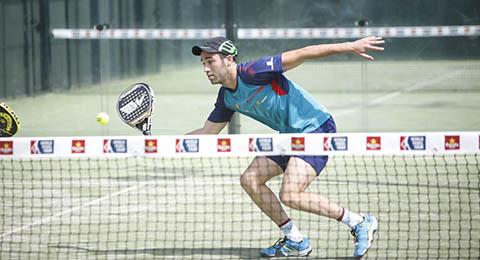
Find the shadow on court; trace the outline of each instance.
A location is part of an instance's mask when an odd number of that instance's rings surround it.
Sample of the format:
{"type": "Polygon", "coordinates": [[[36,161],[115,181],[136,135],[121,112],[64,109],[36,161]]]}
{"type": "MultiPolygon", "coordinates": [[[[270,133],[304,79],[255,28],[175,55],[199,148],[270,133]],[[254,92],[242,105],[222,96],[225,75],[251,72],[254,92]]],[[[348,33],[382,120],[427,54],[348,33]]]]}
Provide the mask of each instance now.
{"type": "Polygon", "coordinates": [[[127,256],[131,256],[147,254],[155,256],[174,257],[183,257],[203,259],[208,256],[214,258],[222,259],[226,258],[243,259],[253,259],[260,258],[259,256],[260,248],[184,248],[155,248],[133,249],[116,249],[106,250],[92,249],[73,246],[64,246],[60,245],[58,246],[50,246],[52,247],[62,249],[66,249],[84,251],[91,254],[109,256],[107,255],[127,256]]]}
{"type": "MultiPolygon", "coordinates": [[[[155,248],[133,249],[116,249],[106,250],[92,249],[73,246],[65,246],[60,245],[56,246],[50,246],[54,248],[73,250],[84,251],[87,253],[97,255],[110,256],[114,255],[119,256],[131,256],[148,254],[153,256],[174,257],[184,257],[196,259],[206,259],[210,258],[217,259],[268,259],[266,258],[261,258],[259,254],[261,248],[249,248],[245,247],[241,248],[236,247],[224,248],[155,248]]],[[[316,257],[311,255],[308,257],[288,257],[289,260],[294,259],[343,259],[348,260],[356,258],[351,257],[316,257]]]]}
{"type": "Polygon", "coordinates": [[[183,168],[163,167],[155,167],[150,170],[146,171],[136,171],[134,175],[130,171],[128,175],[112,177],[108,177],[108,179],[122,181],[154,181],[163,180],[167,181],[174,180],[182,180],[187,178],[202,177],[200,178],[216,177],[220,178],[231,177],[235,178],[240,176],[241,172],[230,173],[212,174],[205,173],[205,169],[199,168],[189,168],[181,167],[183,168]]]}
{"type": "Polygon", "coordinates": [[[202,173],[201,171],[193,169],[194,168],[189,169],[179,168],[157,167],[152,168],[146,171],[137,171],[132,175],[130,171],[129,174],[124,176],[108,177],[108,179],[116,180],[121,181],[144,181],[167,180],[176,180],[183,179],[197,175],[202,173]]]}

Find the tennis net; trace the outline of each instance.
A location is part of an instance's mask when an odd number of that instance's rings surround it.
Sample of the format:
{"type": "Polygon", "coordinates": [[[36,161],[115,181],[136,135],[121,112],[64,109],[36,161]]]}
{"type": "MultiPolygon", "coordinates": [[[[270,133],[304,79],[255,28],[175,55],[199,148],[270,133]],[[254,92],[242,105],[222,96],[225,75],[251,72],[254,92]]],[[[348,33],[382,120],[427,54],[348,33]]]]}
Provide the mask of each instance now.
{"type": "MultiPolygon", "coordinates": [[[[254,259],[259,258],[260,249],[272,245],[282,234],[275,224],[258,209],[240,185],[240,177],[255,156],[316,154],[329,156],[327,167],[308,187],[308,191],[320,194],[354,212],[366,212],[378,218],[380,224],[374,243],[366,256],[373,259],[407,258],[426,259],[475,259],[480,257],[480,132],[439,133],[313,134],[189,136],[10,138],[0,140],[0,195],[2,199],[0,241],[0,259],[150,259],[254,259]]],[[[304,235],[310,239],[313,249],[310,258],[346,258],[353,255],[354,244],[348,227],[336,221],[284,207],[304,235]]],[[[267,185],[277,194],[281,188],[282,176],[270,180],[267,185]]]]}

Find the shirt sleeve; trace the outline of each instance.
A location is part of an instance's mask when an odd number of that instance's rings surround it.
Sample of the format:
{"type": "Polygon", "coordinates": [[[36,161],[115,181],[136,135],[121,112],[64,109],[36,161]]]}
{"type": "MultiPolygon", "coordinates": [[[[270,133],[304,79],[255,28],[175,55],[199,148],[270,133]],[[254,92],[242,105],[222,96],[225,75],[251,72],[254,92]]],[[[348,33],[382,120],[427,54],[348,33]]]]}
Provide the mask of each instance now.
{"type": "Polygon", "coordinates": [[[281,54],[262,58],[246,63],[240,64],[237,70],[240,78],[247,84],[256,85],[260,85],[267,84],[273,80],[279,73],[283,73],[281,54]]]}
{"type": "Polygon", "coordinates": [[[228,122],[230,121],[235,111],[230,109],[226,107],[224,99],[224,92],[226,91],[224,87],[221,87],[218,94],[217,99],[214,110],[209,114],[208,120],[215,123],[228,122]]]}

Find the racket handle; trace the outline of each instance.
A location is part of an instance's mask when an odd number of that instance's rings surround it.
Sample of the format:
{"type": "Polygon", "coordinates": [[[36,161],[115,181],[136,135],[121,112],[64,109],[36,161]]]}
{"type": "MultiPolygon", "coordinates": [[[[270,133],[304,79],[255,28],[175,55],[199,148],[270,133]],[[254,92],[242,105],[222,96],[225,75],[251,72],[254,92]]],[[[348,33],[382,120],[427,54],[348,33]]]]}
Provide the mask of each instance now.
{"type": "Polygon", "coordinates": [[[147,117],[149,118],[145,118],[144,120],[134,126],[138,129],[146,136],[150,136],[151,134],[151,117],[147,117]]]}

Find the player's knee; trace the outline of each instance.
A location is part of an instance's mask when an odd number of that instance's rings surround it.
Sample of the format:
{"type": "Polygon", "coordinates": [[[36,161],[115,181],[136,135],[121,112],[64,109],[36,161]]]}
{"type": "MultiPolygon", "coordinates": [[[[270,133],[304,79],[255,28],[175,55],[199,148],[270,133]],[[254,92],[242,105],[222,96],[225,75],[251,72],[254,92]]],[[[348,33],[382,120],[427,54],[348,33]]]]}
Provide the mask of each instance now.
{"type": "Polygon", "coordinates": [[[279,198],[282,203],[286,206],[290,207],[291,208],[297,208],[296,203],[297,199],[300,195],[299,192],[294,189],[293,189],[290,187],[282,186],[279,193],[279,198]]]}
{"type": "Polygon", "coordinates": [[[283,187],[280,191],[279,196],[280,201],[286,206],[293,208],[294,208],[294,195],[292,191],[287,189],[283,189],[283,187]]]}
{"type": "Polygon", "coordinates": [[[243,173],[240,178],[240,182],[243,189],[249,193],[254,191],[257,186],[261,184],[259,182],[255,172],[253,171],[248,171],[244,173],[243,173]]]}

